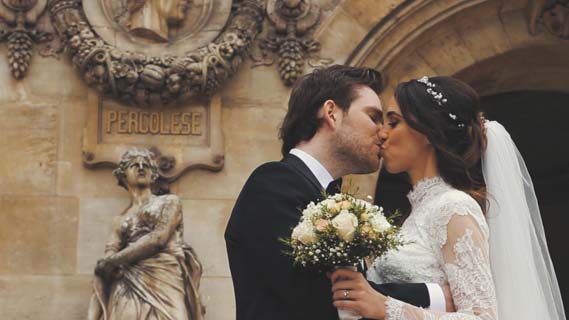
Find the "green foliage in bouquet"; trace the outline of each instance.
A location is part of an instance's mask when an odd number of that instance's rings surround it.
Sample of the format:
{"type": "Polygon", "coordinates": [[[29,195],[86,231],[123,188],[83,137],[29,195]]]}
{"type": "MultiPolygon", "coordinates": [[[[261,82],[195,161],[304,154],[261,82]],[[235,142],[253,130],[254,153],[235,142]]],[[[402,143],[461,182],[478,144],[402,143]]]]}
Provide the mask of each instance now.
{"type": "Polygon", "coordinates": [[[328,197],[315,205],[312,201],[304,210],[300,222],[294,229],[290,239],[281,239],[290,250],[284,252],[292,257],[295,266],[310,267],[325,271],[330,270],[338,266],[355,266],[364,258],[373,259],[380,256],[389,250],[397,249],[402,243],[399,236],[399,228],[392,224],[398,213],[386,218],[381,207],[373,205],[366,201],[358,199],[349,194],[339,193],[328,197]]]}

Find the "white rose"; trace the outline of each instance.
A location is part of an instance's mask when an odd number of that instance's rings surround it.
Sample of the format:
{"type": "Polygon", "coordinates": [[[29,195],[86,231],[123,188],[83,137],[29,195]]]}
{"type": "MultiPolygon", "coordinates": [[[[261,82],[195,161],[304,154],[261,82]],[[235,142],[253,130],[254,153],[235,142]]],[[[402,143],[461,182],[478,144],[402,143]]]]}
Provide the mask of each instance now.
{"type": "Polygon", "coordinates": [[[345,200],[341,202],[340,203],[339,205],[342,210],[348,210],[352,205],[353,204],[349,201],[345,200]]]}
{"type": "Polygon", "coordinates": [[[359,199],[357,199],[357,202],[358,206],[362,206],[363,207],[367,210],[370,210],[368,209],[372,208],[372,204],[366,201],[359,199]]]}
{"type": "Polygon", "coordinates": [[[306,245],[315,242],[316,238],[316,236],[314,232],[314,228],[312,224],[309,220],[304,220],[303,222],[296,226],[293,230],[292,235],[292,239],[298,240],[304,244],[306,245]]]}
{"type": "Polygon", "coordinates": [[[335,200],[331,199],[327,199],[322,202],[323,206],[324,204],[328,210],[329,211],[332,213],[338,213],[336,212],[340,211],[340,205],[335,200]]]}
{"type": "Polygon", "coordinates": [[[318,210],[316,206],[314,205],[309,205],[302,213],[304,217],[305,220],[310,220],[314,215],[318,213],[318,210]]]}
{"type": "Polygon", "coordinates": [[[332,220],[332,224],[336,229],[339,235],[343,240],[348,241],[352,241],[355,235],[355,232],[358,225],[358,219],[354,214],[350,213],[346,210],[343,210],[332,220]]]}
{"type": "Polygon", "coordinates": [[[383,215],[377,214],[370,219],[370,222],[374,230],[374,231],[379,233],[384,232],[390,228],[391,228],[391,225],[383,215]]]}

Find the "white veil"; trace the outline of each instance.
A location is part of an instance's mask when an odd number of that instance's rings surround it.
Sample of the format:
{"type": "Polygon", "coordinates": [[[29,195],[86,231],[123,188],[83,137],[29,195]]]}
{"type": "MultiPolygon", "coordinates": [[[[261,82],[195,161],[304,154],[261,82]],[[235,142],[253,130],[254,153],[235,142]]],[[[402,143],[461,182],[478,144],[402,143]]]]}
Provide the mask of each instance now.
{"type": "Polygon", "coordinates": [[[500,123],[493,121],[485,121],[488,144],[482,162],[483,173],[490,201],[487,216],[490,232],[490,260],[495,283],[498,303],[499,320],[528,320],[532,319],[557,320],[566,320],[559,288],[552,263],[549,255],[541,217],[532,182],[522,157],[508,133],[500,123]]]}

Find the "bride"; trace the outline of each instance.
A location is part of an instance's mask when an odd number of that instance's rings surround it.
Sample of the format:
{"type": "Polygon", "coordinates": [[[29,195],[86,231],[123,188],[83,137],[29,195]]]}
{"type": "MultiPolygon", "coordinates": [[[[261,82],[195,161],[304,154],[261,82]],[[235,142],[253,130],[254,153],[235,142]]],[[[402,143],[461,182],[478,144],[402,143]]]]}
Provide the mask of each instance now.
{"type": "Polygon", "coordinates": [[[459,80],[449,77],[425,77],[399,84],[384,116],[384,126],[380,133],[385,169],[392,173],[406,172],[415,188],[408,195],[413,210],[401,228],[401,236],[408,243],[396,251],[390,252],[374,262],[367,275],[369,280],[380,283],[432,282],[450,286],[456,313],[435,312],[415,307],[374,291],[360,273],[342,269],[332,273],[334,305],[340,309],[352,310],[367,318],[395,320],[428,319],[480,319],[523,320],[535,319],[566,320],[555,275],[549,255],[533,187],[523,161],[509,135],[498,122],[484,120],[479,110],[479,98],[474,90],[459,80]],[[478,172],[481,161],[483,176],[478,172]]]}

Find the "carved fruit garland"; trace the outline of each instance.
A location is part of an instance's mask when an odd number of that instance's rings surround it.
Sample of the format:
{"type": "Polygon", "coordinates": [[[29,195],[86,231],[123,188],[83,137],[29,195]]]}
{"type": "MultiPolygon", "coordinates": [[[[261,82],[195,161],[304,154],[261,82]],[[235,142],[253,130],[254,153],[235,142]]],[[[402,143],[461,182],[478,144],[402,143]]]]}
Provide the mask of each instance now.
{"type": "Polygon", "coordinates": [[[93,87],[101,94],[113,97],[126,103],[142,106],[167,104],[179,99],[185,99],[195,95],[209,95],[219,88],[222,82],[234,74],[242,61],[242,57],[248,54],[255,38],[261,30],[264,10],[261,0],[242,0],[234,11],[226,28],[215,42],[183,56],[150,57],[140,53],[122,51],[106,43],[92,30],[85,17],[79,0],[53,0],[49,9],[53,24],[58,35],[71,56],[72,62],[89,86],[93,87]]]}

